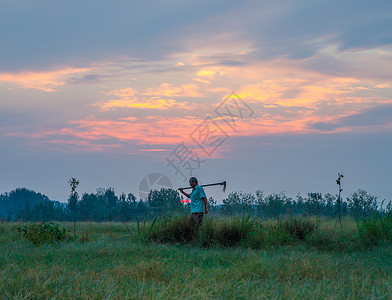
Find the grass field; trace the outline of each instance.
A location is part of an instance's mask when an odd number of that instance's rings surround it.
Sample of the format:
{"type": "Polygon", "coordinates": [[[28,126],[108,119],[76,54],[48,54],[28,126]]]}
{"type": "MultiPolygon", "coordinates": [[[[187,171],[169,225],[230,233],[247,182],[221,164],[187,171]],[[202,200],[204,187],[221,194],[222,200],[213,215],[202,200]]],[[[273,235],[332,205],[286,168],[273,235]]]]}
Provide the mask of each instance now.
{"type": "MultiPolygon", "coordinates": [[[[336,249],[325,247],[318,247],[314,240],[298,241],[281,245],[270,245],[256,250],[245,246],[231,247],[198,247],[194,245],[143,243],[139,238],[135,224],[109,223],[77,223],[77,233],[79,237],[84,237],[85,241],[64,242],[56,244],[47,244],[37,247],[19,236],[15,229],[20,223],[2,223],[0,229],[0,294],[3,299],[15,298],[38,299],[56,298],[97,299],[108,299],[125,298],[138,299],[185,298],[190,299],[209,298],[232,299],[269,298],[321,298],[342,299],[373,298],[390,299],[392,294],[392,247],[386,244],[372,248],[350,247],[336,247],[336,249]]],[[[322,232],[340,236],[341,242],[353,243],[357,234],[355,223],[345,219],[342,232],[336,221],[322,220],[320,225],[321,231],[317,232],[318,241],[323,239],[322,232]]],[[[69,222],[60,225],[73,228],[69,222]]]]}

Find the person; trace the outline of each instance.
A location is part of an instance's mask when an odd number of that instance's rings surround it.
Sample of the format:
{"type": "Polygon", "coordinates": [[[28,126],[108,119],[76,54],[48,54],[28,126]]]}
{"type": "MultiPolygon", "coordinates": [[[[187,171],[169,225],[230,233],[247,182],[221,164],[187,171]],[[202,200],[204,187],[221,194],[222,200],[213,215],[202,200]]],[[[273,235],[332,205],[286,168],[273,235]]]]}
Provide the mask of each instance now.
{"type": "Polygon", "coordinates": [[[192,193],[188,194],[181,189],[180,190],[181,193],[192,200],[190,205],[191,211],[191,216],[192,220],[197,227],[201,226],[203,219],[204,214],[208,214],[207,204],[207,200],[206,195],[203,188],[198,184],[198,180],[194,177],[189,178],[189,183],[192,188],[193,188],[192,193]]]}

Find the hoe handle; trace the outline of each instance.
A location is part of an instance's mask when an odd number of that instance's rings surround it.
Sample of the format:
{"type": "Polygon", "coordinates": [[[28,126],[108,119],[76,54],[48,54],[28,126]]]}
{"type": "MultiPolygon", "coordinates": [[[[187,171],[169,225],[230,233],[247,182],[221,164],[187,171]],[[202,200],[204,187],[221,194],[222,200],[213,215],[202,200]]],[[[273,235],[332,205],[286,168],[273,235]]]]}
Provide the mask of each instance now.
{"type": "MultiPolygon", "coordinates": [[[[223,185],[225,190],[226,185],[226,181],[223,181],[223,182],[208,184],[201,185],[201,187],[214,186],[219,185],[223,185]]],[[[183,190],[187,189],[191,189],[193,187],[187,187],[183,188],[178,188],[178,190],[183,189],[183,190]]]]}

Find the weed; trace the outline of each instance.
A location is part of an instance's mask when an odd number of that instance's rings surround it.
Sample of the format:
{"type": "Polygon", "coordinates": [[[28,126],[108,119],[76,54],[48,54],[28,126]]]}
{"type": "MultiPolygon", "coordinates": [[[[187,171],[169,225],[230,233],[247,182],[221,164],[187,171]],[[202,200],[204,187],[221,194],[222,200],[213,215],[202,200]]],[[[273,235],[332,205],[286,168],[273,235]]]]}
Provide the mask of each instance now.
{"type": "Polygon", "coordinates": [[[358,233],[361,243],[365,246],[375,246],[383,243],[392,242],[392,218],[390,214],[381,213],[377,213],[372,216],[373,217],[367,218],[357,222],[358,233]]]}
{"type": "Polygon", "coordinates": [[[282,221],[278,223],[278,227],[285,232],[295,239],[304,240],[306,236],[313,232],[318,226],[317,222],[313,221],[312,219],[295,217],[289,217],[291,218],[287,218],[282,221]]]}
{"type": "Polygon", "coordinates": [[[4,234],[5,233],[7,228],[7,224],[3,221],[1,221],[0,226],[0,234],[4,234]]]}
{"type": "Polygon", "coordinates": [[[86,243],[90,241],[89,236],[89,232],[85,232],[87,233],[83,233],[79,239],[79,242],[82,243],[86,243]]]}
{"type": "Polygon", "coordinates": [[[188,243],[196,239],[197,234],[197,230],[192,221],[190,216],[181,217],[179,216],[175,216],[171,218],[163,217],[158,220],[158,217],[155,218],[151,224],[148,227],[144,221],[143,228],[140,227],[140,223],[138,223],[138,230],[139,234],[145,242],[150,242],[152,241],[160,243],[188,243]]]}
{"type": "Polygon", "coordinates": [[[33,243],[33,245],[38,246],[45,243],[52,243],[62,241],[70,241],[74,239],[74,236],[71,236],[69,233],[70,230],[65,228],[61,229],[58,224],[42,222],[41,223],[22,226],[17,228],[19,235],[27,239],[33,243]]]}
{"type": "Polygon", "coordinates": [[[237,217],[226,219],[205,219],[202,226],[198,229],[194,224],[190,216],[177,216],[170,218],[155,219],[149,226],[144,222],[142,228],[138,222],[138,233],[145,242],[172,243],[198,243],[202,246],[224,246],[229,247],[247,243],[252,245],[261,244],[260,239],[262,231],[261,223],[257,223],[255,219],[251,219],[249,216],[237,217]],[[251,243],[249,241],[255,241],[251,243]]]}

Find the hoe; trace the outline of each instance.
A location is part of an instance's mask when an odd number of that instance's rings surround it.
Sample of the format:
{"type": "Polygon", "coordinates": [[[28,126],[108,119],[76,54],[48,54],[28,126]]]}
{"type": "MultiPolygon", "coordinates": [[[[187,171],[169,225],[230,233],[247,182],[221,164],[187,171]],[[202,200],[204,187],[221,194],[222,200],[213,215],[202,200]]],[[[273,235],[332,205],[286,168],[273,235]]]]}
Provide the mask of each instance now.
{"type": "MultiPolygon", "coordinates": [[[[223,186],[223,190],[221,191],[225,192],[226,188],[226,181],[222,181],[224,182],[221,182],[209,184],[199,185],[202,187],[212,186],[221,185],[223,186]]],[[[183,188],[178,188],[178,190],[183,189],[183,190],[187,189],[191,189],[193,187],[187,187],[183,188]]]]}

